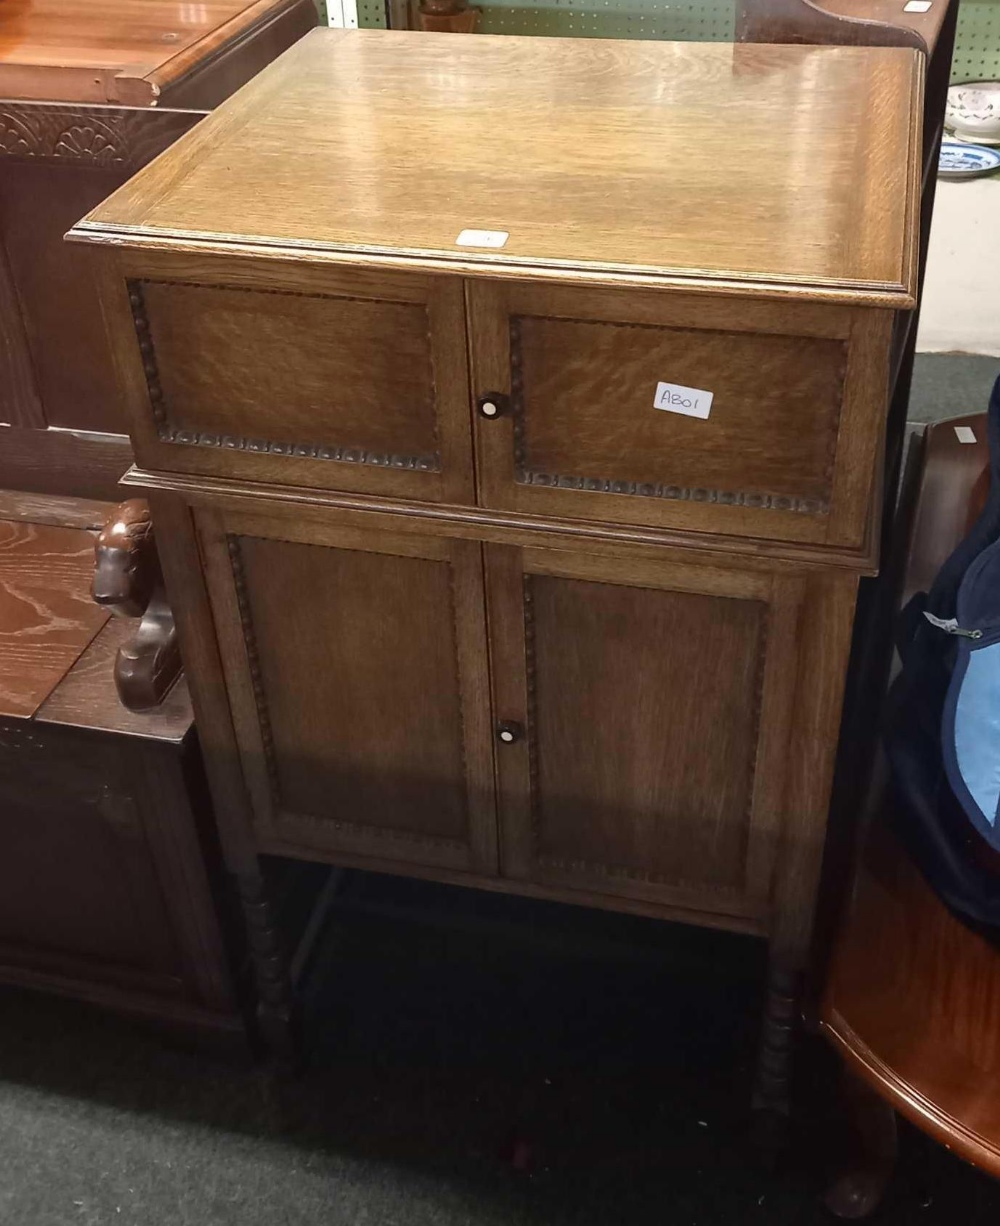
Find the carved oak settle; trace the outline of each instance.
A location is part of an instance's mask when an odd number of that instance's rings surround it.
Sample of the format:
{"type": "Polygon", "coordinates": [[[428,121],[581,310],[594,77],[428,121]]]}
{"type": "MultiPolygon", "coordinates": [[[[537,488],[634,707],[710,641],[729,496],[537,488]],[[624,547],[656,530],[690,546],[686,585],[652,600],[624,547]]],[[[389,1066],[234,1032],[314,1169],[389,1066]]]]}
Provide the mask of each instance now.
{"type": "Polygon", "coordinates": [[[116,0],[80,7],[57,0],[5,0],[0,6],[0,982],[56,992],[201,1030],[244,1033],[217,904],[211,823],[186,685],[179,677],[176,641],[153,554],[143,551],[134,506],[114,511],[118,479],[131,462],[89,252],[62,242],[67,228],[316,22],[311,0],[212,0],[192,6],[161,0],[116,0]],[[100,545],[99,608],[91,599],[95,537],[110,522],[100,545]],[[145,615],[136,634],[125,620],[109,619],[108,612],[145,615]]]}
{"type": "Polygon", "coordinates": [[[227,860],[243,883],[270,1036],[285,1044],[292,999],[257,868],[260,853],[306,858],[726,927],[768,938],[772,968],[756,1095],[759,1106],[787,1107],[789,1043],[811,931],[858,581],[877,566],[888,385],[916,296],[923,57],[913,49],[609,42],[326,31],[312,34],[72,231],[100,260],[102,293],[138,463],[125,480],[148,493],[194,698],[227,860]]]}

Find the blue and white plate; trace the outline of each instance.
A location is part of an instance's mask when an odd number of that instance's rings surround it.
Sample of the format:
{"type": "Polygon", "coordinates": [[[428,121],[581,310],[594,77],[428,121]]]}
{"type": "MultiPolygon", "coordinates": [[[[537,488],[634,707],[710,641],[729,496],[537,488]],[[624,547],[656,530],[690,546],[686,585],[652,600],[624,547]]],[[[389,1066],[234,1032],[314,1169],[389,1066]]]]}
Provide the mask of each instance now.
{"type": "Polygon", "coordinates": [[[955,141],[942,141],[938,171],[939,178],[950,179],[969,179],[990,173],[1000,168],[1000,150],[984,146],[955,141]]]}

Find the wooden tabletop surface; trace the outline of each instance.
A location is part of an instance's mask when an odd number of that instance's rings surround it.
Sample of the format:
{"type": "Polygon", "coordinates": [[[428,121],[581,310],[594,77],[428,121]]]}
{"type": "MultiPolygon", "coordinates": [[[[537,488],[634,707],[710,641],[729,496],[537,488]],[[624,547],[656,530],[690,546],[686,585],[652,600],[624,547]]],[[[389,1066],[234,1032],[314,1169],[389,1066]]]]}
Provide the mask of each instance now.
{"type": "Polygon", "coordinates": [[[129,234],[132,242],[226,245],[242,242],[310,249],[314,258],[421,263],[475,272],[689,283],[691,279],[792,286],[800,293],[905,303],[913,291],[922,57],[908,49],[748,45],[445,35],[406,32],[316,30],[86,219],[76,235],[129,234]],[[465,229],[509,232],[501,251],[455,245],[465,229]]]}
{"type": "Polygon", "coordinates": [[[94,536],[86,530],[19,521],[0,520],[0,716],[30,717],[55,688],[108,619],[108,612],[94,604],[89,594],[94,562],[94,536]]]}
{"type": "Polygon", "coordinates": [[[194,4],[175,0],[0,0],[0,98],[149,105],[155,98],[155,89],[143,88],[142,81],[167,82],[189,67],[192,60],[209,53],[271,10],[285,8],[287,0],[199,0],[194,4]]]}

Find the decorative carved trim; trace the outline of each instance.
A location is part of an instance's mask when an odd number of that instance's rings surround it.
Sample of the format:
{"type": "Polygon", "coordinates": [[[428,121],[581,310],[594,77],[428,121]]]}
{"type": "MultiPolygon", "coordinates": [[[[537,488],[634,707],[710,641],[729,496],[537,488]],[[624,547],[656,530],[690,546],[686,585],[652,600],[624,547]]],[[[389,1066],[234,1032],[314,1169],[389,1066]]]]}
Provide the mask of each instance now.
{"type": "MultiPolygon", "coordinates": [[[[804,498],[753,491],[732,491],[658,483],[640,482],[611,478],[548,473],[528,468],[526,461],[527,450],[526,417],[524,406],[523,366],[520,335],[521,317],[511,316],[510,322],[511,405],[513,422],[515,479],[520,484],[681,501],[774,510],[815,515],[826,515],[830,512],[828,500],[804,498]]],[[[612,327],[657,329],[657,325],[639,324],[608,324],[612,327]]],[[[832,479],[833,455],[832,448],[827,466],[827,480],[832,479]]],[[[836,428],[831,436],[836,439],[836,428]]]]}
{"type": "MultiPolygon", "coordinates": [[[[602,877],[610,881],[616,879],[677,889],[707,889],[705,882],[646,871],[629,866],[575,858],[571,859],[542,853],[542,818],[540,802],[537,725],[537,696],[534,595],[532,588],[534,576],[526,572],[523,576],[523,597],[527,703],[526,720],[529,759],[530,819],[532,853],[537,865],[563,872],[582,873],[602,877]]],[[[751,757],[748,769],[746,817],[748,824],[752,816],[753,794],[753,781],[756,769],[770,622],[769,617],[764,620],[759,643],[754,680],[754,698],[752,712],[755,752],[751,757]]],[[[740,897],[744,892],[743,887],[712,885],[713,893],[726,897],[740,897]]]]}
{"type": "Polygon", "coordinates": [[[449,603],[452,657],[455,671],[454,678],[458,700],[460,764],[464,798],[464,811],[466,826],[466,844],[454,839],[449,842],[452,847],[466,846],[471,840],[471,813],[467,751],[466,717],[459,648],[457,606],[455,590],[455,566],[451,561],[446,564],[449,588],[449,603]]]}
{"type": "Polygon", "coordinates": [[[448,849],[465,849],[467,844],[458,840],[428,836],[336,818],[300,813],[283,815],[280,782],[274,750],[273,733],[261,670],[259,654],[248,595],[239,536],[227,533],[226,542],[231,564],[249,673],[257,714],[275,825],[309,823],[323,830],[336,830],[349,835],[380,839],[412,847],[448,849]]]}
{"type": "MultiPolygon", "coordinates": [[[[156,424],[158,438],[164,443],[227,449],[256,454],[267,454],[423,472],[441,472],[441,453],[409,455],[385,451],[373,451],[357,446],[295,442],[183,429],[169,423],[143,292],[148,281],[130,280],[127,283],[134,325],[142,356],[152,414],[156,424]]],[[[272,289],[250,289],[240,286],[216,285],[176,281],[158,281],[154,284],[203,289],[218,289],[234,292],[313,298],[336,297],[338,301],[373,301],[344,295],[321,295],[272,289]]],[[[437,444],[437,420],[435,414],[434,435],[437,444]]],[[[431,361],[431,381],[434,388],[434,369],[431,361]]]]}
{"type": "Polygon", "coordinates": [[[173,143],[203,117],[204,112],[93,106],[46,104],[4,101],[0,106],[0,156],[23,160],[49,160],[137,170],[173,143]]]}

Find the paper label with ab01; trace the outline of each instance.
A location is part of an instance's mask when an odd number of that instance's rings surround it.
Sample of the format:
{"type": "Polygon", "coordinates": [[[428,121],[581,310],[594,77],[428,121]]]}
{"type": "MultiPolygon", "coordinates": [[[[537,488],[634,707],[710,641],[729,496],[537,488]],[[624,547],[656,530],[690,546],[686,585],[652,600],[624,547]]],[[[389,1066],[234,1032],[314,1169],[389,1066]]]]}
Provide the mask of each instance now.
{"type": "Polygon", "coordinates": [[[658,382],[654,399],[654,408],[702,419],[708,419],[712,407],[713,392],[665,382],[658,382]]]}

